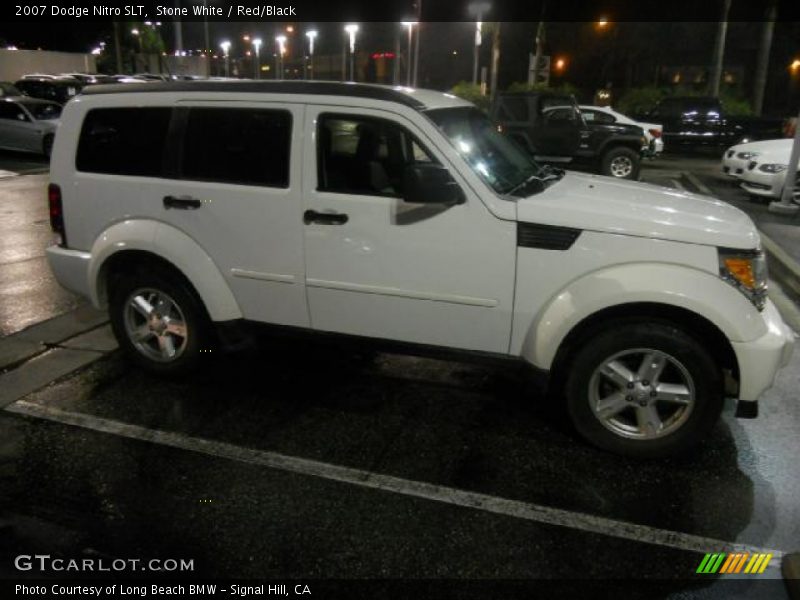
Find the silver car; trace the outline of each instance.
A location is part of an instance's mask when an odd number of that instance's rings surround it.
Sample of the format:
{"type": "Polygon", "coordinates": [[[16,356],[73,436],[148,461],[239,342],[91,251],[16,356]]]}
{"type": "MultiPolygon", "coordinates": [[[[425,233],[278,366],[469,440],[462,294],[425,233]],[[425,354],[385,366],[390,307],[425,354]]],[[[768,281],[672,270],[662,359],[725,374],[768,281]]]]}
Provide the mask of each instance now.
{"type": "Polygon", "coordinates": [[[62,108],[59,104],[45,100],[27,97],[0,97],[0,148],[11,150],[39,153],[49,157],[51,152],[54,138],[58,126],[62,108]]]}

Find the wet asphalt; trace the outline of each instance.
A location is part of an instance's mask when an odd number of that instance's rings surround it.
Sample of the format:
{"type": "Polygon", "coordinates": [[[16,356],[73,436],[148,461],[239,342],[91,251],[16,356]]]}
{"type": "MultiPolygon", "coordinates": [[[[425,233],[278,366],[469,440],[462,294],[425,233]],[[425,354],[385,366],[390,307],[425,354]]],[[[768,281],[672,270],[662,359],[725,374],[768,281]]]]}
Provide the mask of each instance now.
{"type": "MultiPolygon", "coordinates": [[[[53,236],[50,230],[46,191],[48,174],[41,174],[0,179],[0,337],[19,331],[30,325],[76,308],[82,301],[77,297],[59,286],[50,271],[43,250],[52,243],[53,236]]],[[[7,153],[0,153],[0,169],[10,170],[19,166],[14,163],[8,164],[7,153]]]]}
{"type": "MultiPolygon", "coordinates": [[[[800,550],[800,482],[797,476],[800,354],[780,374],[775,387],[764,395],[758,420],[736,420],[729,407],[708,441],[690,458],[642,462],[623,459],[589,448],[572,432],[560,406],[546,400],[540,378],[516,367],[485,366],[383,354],[362,354],[343,348],[264,337],[257,352],[207,357],[208,365],[194,377],[177,380],[158,378],[130,367],[118,352],[23,399],[29,403],[257,450],[262,450],[612,519],[787,552],[800,550]]],[[[620,581],[626,598],[784,598],[782,581],[752,578],[728,579],[694,574],[701,554],[505,516],[278,470],[0,411],[0,578],[18,577],[9,560],[18,553],[74,556],[194,558],[199,576],[247,578],[421,578],[523,582],[537,578],[576,583],[575,594],[599,582],[620,581]]],[[[0,335],[74,307],[80,301],[56,287],[41,256],[50,234],[36,222],[45,218],[42,178],[32,176],[0,182],[0,335]],[[17,236],[16,242],[6,241],[6,230],[17,236]]],[[[669,164],[652,177],[668,186],[674,176],[669,164]]],[[[482,589],[482,597],[503,597],[496,588],[482,589]]]]}

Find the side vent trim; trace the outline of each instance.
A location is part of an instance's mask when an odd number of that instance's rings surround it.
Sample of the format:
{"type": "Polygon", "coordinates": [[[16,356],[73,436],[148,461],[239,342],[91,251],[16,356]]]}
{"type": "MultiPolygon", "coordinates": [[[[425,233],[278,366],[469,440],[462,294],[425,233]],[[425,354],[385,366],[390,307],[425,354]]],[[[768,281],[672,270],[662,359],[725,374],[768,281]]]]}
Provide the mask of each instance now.
{"type": "Polygon", "coordinates": [[[523,247],[552,250],[568,250],[574,243],[580,235],[583,230],[565,227],[525,223],[518,223],[517,234],[517,246],[523,247]]]}

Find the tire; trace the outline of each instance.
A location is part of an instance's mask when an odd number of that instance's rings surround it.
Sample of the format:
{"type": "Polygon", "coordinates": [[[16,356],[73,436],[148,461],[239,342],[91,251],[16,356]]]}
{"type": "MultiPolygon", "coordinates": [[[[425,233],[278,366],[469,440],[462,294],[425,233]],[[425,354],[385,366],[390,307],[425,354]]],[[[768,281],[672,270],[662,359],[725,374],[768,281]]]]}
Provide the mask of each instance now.
{"type": "Polygon", "coordinates": [[[609,149],[603,155],[601,163],[601,174],[622,179],[638,180],[641,164],[641,159],[640,154],[629,148],[622,146],[617,146],[609,149]]]}
{"type": "Polygon", "coordinates": [[[160,374],[184,374],[196,369],[202,356],[201,351],[210,350],[210,321],[201,302],[190,285],[179,272],[161,267],[147,269],[139,269],[118,279],[111,288],[109,307],[111,325],[120,346],[133,362],[147,370],[160,374]]]}
{"type": "Polygon", "coordinates": [[[570,363],[565,389],[569,414],[576,429],[586,440],[598,447],[617,454],[637,458],[658,458],[687,453],[707,435],[719,418],[723,405],[723,382],[721,370],[707,350],[682,329],[666,322],[642,322],[628,321],[602,330],[590,339],[584,341],[570,363]]]}
{"type": "Polygon", "coordinates": [[[42,152],[45,157],[49,159],[51,156],[54,139],[54,135],[50,134],[51,135],[47,135],[43,138],[42,147],[42,152]]]}

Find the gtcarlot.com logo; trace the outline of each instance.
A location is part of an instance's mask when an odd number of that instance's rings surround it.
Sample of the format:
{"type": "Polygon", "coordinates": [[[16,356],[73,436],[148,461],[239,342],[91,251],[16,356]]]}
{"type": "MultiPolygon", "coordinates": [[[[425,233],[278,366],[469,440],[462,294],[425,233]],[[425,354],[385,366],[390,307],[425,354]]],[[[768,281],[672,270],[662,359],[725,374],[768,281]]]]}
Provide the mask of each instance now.
{"type": "Polygon", "coordinates": [[[73,572],[121,572],[128,571],[185,572],[194,570],[194,559],[175,559],[169,558],[161,559],[119,558],[108,559],[104,558],[60,558],[49,555],[18,555],[14,561],[15,568],[19,571],[60,572],[64,571],[73,572]]]}
{"type": "Polygon", "coordinates": [[[710,553],[705,555],[695,573],[702,574],[763,574],[772,559],[773,554],[761,553],[710,553]]]}

